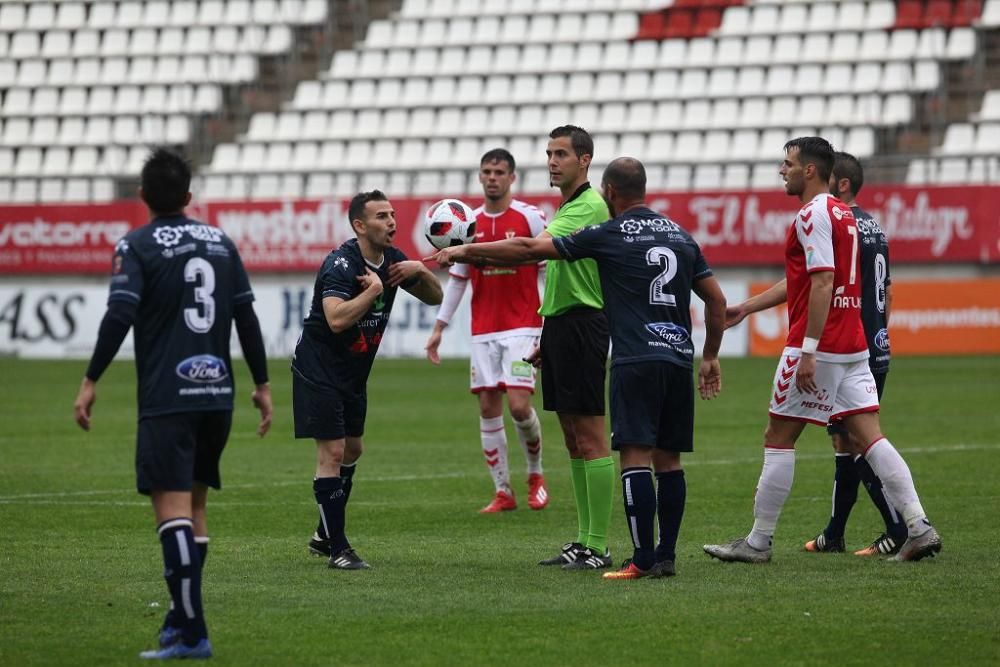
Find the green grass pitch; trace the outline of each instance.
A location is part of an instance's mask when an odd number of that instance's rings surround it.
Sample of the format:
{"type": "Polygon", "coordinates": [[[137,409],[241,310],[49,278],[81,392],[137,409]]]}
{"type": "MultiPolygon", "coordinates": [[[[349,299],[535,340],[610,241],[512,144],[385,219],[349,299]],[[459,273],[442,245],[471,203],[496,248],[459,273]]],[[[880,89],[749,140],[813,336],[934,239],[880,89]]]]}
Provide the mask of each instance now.
{"type": "MultiPolygon", "coordinates": [[[[502,515],[478,516],[493,490],[479,450],[475,402],[467,392],[467,363],[456,360],[435,368],[421,360],[377,360],[369,390],[368,432],[348,515],[348,535],[374,569],[362,572],[333,572],[304,548],[317,519],[311,488],[314,445],[291,438],[290,383],[285,361],[271,361],[277,416],[270,436],[256,439],[247,376],[241,362],[235,427],[223,461],[224,490],[210,497],[209,522],[212,539],[203,591],[207,616],[218,665],[328,665],[945,664],[1000,664],[1000,566],[997,561],[1000,506],[1000,357],[948,359],[904,358],[894,360],[884,403],[883,428],[910,463],[922,500],[945,541],[940,557],[914,564],[804,553],[801,546],[826,524],[830,503],[833,456],[824,431],[811,427],[799,444],[795,485],[777,530],[774,562],[761,566],[719,563],[702,554],[701,545],[743,535],[749,530],[773,360],[723,360],[723,395],[698,407],[695,454],[685,457],[689,494],[678,554],[678,576],[667,580],[603,581],[598,573],[570,573],[535,565],[575,534],[567,459],[552,415],[543,415],[545,462],[552,503],[541,513],[526,508],[524,461],[509,421],[513,478],[522,508],[502,515]]],[[[130,362],[116,362],[101,381],[90,434],[74,426],[71,406],[85,363],[0,360],[0,665],[130,665],[152,644],[168,601],[149,502],[133,491],[134,373],[130,362]]],[[[848,546],[859,549],[881,531],[878,517],[863,491],[848,528],[848,546]]],[[[612,525],[611,548],[617,562],[631,554],[619,496],[612,525]]]]}

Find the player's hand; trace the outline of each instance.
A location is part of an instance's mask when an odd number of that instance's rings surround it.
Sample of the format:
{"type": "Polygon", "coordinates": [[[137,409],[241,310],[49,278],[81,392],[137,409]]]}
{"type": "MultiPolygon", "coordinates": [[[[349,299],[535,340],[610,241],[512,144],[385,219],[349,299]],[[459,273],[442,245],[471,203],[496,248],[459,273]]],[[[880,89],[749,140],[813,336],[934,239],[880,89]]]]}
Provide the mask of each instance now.
{"type": "Polygon", "coordinates": [[[467,247],[465,244],[461,246],[453,246],[440,250],[435,254],[429,257],[425,258],[425,261],[434,261],[443,267],[449,267],[456,263],[460,263],[464,261],[467,247]]]}
{"type": "Polygon", "coordinates": [[[82,382],[74,403],[74,414],[76,423],[85,431],[89,431],[92,407],[96,400],[96,383],[85,377],[82,382]]]}
{"type": "Polygon", "coordinates": [[[393,287],[409,280],[415,276],[427,270],[421,261],[409,260],[408,261],[398,262],[391,265],[389,269],[389,277],[388,284],[393,287]]]}
{"type": "Polygon", "coordinates": [[[424,349],[427,357],[430,362],[435,365],[440,365],[440,358],[438,349],[442,339],[442,331],[436,328],[435,328],[428,339],[424,349]]]}
{"type": "Polygon", "coordinates": [[[747,316],[749,314],[746,310],[743,304],[733,306],[729,306],[726,308],[725,319],[725,325],[726,329],[733,327],[741,323],[747,316]]]}
{"type": "Polygon", "coordinates": [[[522,359],[536,368],[541,368],[541,354],[539,345],[534,345],[530,354],[522,359]]]}
{"type": "Polygon", "coordinates": [[[366,274],[356,277],[363,291],[371,290],[375,290],[376,295],[382,293],[384,289],[383,283],[377,273],[374,272],[366,266],[365,268],[366,274]]]}
{"type": "Polygon", "coordinates": [[[718,359],[709,360],[703,359],[700,365],[698,375],[698,388],[700,396],[703,400],[710,400],[716,397],[720,393],[722,385],[721,376],[721,366],[718,359]]]}
{"type": "Polygon", "coordinates": [[[796,388],[803,393],[815,393],[817,389],[815,382],[816,359],[814,354],[802,354],[796,372],[795,378],[796,388]]]}
{"type": "Polygon", "coordinates": [[[272,421],[273,409],[270,386],[266,382],[265,384],[257,385],[251,396],[253,404],[260,412],[261,420],[258,426],[257,431],[258,436],[263,437],[269,431],[272,421]]]}

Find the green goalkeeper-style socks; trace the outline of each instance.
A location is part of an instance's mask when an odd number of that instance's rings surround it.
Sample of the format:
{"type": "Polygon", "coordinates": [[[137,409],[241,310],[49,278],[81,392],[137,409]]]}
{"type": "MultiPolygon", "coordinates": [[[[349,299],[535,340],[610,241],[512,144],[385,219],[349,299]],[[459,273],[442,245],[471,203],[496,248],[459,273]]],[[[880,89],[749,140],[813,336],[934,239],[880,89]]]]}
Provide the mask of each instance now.
{"type": "Polygon", "coordinates": [[[578,517],[578,534],[575,541],[580,544],[586,545],[590,529],[590,510],[588,502],[588,482],[585,461],[581,458],[570,458],[572,482],[578,517]]]}
{"type": "Polygon", "coordinates": [[[589,531],[583,544],[595,552],[603,555],[607,549],[609,526],[611,521],[615,480],[616,475],[614,460],[609,456],[584,462],[589,520],[589,531]]]}

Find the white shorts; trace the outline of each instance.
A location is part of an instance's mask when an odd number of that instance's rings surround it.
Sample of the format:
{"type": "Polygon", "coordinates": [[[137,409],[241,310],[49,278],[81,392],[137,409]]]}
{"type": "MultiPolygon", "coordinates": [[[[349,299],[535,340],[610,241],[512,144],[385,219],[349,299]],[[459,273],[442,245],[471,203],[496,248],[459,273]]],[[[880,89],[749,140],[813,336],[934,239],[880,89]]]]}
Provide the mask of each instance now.
{"type": "Polygon", "coordinates": [[[816,361],[815,381],[817,393],[803,394],[796,387],[795,376],[800,356],[784,354],[781,358],[775,374],[769,412],[772,417],[812,423],[824,426],[832,419],[844,417],[857,413],[879,411],[879,404],[876,383],[869,367],[867,359],[854,362],[836,362],[816,361]]]}
{"type": "Polygon", "coordinates": [[[485,390],[499,390],[504,391],[508,388],[523,389],[533,392],[535,385],[535,369],[522,359],[529,355],[538,341],[537,336],[509,336],[501,339],[472,343],[471,362],[471,378],[470,385],[472,393],[478,393],[485,390]]]}

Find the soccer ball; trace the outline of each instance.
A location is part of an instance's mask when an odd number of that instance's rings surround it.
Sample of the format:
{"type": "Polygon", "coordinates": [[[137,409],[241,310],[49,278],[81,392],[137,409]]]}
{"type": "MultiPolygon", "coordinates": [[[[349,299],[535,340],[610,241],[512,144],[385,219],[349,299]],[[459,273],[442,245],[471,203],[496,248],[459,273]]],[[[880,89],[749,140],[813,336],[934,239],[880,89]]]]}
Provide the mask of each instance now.
{"type": "Polygon", "coordinates": [[[445,199],[435,203],[429,207],[424,219],[424,234],[428,241],[436,248],[440,250],[451,246],[462,245],[472,241],[476,233],[476,219],[473,210],[464,202],[454,199],[445,199]]]}

